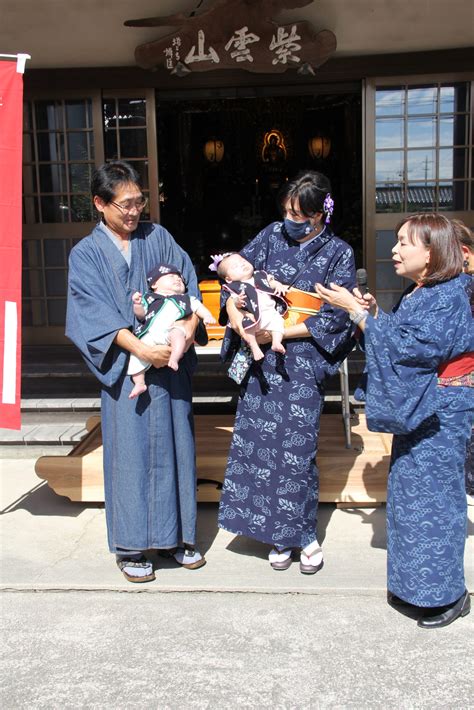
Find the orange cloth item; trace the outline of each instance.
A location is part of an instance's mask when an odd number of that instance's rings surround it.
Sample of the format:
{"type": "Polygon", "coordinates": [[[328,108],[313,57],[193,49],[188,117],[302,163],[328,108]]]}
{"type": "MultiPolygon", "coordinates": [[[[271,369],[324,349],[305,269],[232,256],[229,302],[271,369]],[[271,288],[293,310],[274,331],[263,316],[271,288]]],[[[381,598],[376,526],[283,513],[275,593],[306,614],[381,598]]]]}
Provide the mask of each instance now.
{"type": "Polygon", "coordinates": [[[285,299],[288,305],[288,310],[284,316],[285,322],[285,327],[304,322],[308,317],[316,314],[324,303],[315,293],[303,291],[292,286],[285,295],[285,299]]]}

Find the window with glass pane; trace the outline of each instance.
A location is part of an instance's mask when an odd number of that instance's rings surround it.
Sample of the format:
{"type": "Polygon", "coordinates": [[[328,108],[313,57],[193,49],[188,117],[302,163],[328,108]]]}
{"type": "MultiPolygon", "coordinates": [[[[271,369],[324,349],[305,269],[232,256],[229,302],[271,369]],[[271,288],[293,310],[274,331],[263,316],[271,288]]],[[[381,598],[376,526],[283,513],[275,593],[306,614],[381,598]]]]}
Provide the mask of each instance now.
{"type": "Polygon", "coordinates": [[[41,239],[23,239],[22,246],[23,278],[22,282],[23,322],[24,326],[37,327],[64,326],[65,320],[65,309],[67,285],[67,266],[68,258],[71,248],[80,240],[73,238],[47,238],[41,239]]]}
{"type": "Polygon", "coordinates": [[[23,155],[24,166],[23,173],[23,214],[26,224],[91,221],[93,216],[89,192],[90,178],[94,163],[94,141],[92,119],[92,104],[90,99],[75,99],[73,100],[34,100],[25,102],[24,144],[23,155]],[[78,201],[81,205],[81,209],[77,209],[78,201]]]}
{"type": "MultiPolygon", "coordinates": [[[[103,102],[104,140],[105,157],[107,161],[118,160],[126,160],[139,174],[144,193],[147,197],[149,191],[148,180],[148,154],[146,112],[146,98],[107,98],[103,102]]],[[[148,212],[144,211],[141,219],[148,219],[148,212]]]]}
{"type": "Polygon", "coordinates": [[[400,298],[401,293],[409,284],[408,280],[399,277],[395,272],[392,259],[392,250],[396,241],[396,234],[394,229],[381,229],[376,231],[376,239],[375,243],[376,255],[376,263],[375,286],[377,297],[377,302],[380,307],[388,313],[400,298]]]}
{"type": "Polygon", "coordinates": [[[421,210],[468,210],[473,175],[469,175],[469,85],[464,83],[416,86],[382,87],[376,90],[376,212],[409,212],[421,210]]]}

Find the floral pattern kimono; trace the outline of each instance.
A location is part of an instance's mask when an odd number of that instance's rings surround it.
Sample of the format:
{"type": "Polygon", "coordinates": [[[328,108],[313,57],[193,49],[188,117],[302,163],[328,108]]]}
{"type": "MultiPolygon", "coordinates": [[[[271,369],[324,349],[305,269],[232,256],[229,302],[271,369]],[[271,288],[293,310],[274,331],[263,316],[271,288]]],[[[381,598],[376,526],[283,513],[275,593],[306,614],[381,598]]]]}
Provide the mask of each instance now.
{"type": "MultiPolygon", "coordinates": [[[[309,331],[309,337],[285,340],[286,355],[274,353],[269,345],[263,346],[265,357],[261,363],[253,363],[241,389],[219,511],[219,526],[229,531],[282,547],[303,547],[316,539],[318,492],[318,471],[315,460],[317,450],[320,416],[323,404],[325,376],[335,373],[352,346],[350,321],[343,311],[324,304],[319,312],[305,321],[309,331]]],[[[313,293],[315,281],[327,285],[333,282],[351,289],[355,286],[355,270],[352,249],[327,228],[305,247],[288,237],[281,222],[275,222],[266,227],[241,252],[242,256],[252,263],[255,269],[263,269],[280,281],[313,293]]],[[[239,346],[239,338],[233,333],[224,337],[222,355],[229,360],[239,346]]]]}

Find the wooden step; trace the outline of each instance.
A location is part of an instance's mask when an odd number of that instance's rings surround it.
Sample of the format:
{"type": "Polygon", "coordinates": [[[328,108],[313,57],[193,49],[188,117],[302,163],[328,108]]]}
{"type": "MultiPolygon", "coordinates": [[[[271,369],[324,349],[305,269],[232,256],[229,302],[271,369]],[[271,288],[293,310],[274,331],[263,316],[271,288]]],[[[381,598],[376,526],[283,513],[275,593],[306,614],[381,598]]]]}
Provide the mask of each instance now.
{"type": "MultiPolygon", "coordinates": [[[[364,414],[357,415],[352,421],[352,445],[350,449],[345,448],[344,426],[340,414],[322,414],[318,459],[320,474],[320,502],[336,502],[338,505],[359,507],[376,505],[386,501],[386,483],[390,455],[391,435],[367,431],[364,414]]],[[[47,481],[49,486],[58,494],[78,502],[100,502],[104,501],[102,458],[102,438],[100,416],[89,417],[86,427],[89,433],[74,448],[68,456],[43,456],[37,460],[35,469],[38,476],[47,481]]],[[[222,485],[233,428],[233,415],[197,415],[195,421],[199,502],[218,502],[222,485]]]]}

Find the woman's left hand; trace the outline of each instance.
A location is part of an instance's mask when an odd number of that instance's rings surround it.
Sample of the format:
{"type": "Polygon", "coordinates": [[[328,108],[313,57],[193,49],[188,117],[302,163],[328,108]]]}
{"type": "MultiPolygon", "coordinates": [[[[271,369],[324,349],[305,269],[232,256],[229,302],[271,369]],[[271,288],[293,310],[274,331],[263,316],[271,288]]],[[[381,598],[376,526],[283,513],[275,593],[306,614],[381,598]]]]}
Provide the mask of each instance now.
{"type": "Polygon", "coordinates": [[[333,283],[330,284],[330,288],[327,288],[320,284],[315,283],[315,292],[326,302],[338,308],[340,308],[348,312],[353,312],[361,309],[357,300],[353,294],[345,288],[333,283]]]}
{"type": "Polygon", "coordinates": [[[256,339],[259,344],[264,344],[268,343],[272,341],[272,336],[271,332],[265,329],[263,330],[258,331],[255,335],[256,339]]]}

